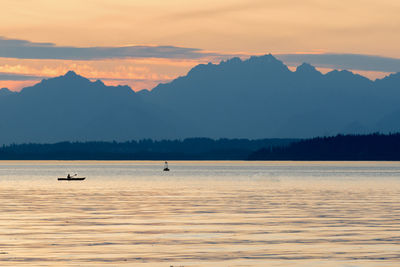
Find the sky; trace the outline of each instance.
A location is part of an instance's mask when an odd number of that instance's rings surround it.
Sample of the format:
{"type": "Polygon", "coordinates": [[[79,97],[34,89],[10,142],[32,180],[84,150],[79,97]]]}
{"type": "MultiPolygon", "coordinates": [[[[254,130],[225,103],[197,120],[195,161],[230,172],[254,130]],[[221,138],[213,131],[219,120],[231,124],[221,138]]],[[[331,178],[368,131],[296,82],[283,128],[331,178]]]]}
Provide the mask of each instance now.
{"type": "Polygon", "coordinates": [[[348,69],[366,75],[372,79],[382,77],[390,73],[400,71],[400,0],[349,0],[345,1],[321,0],[131,0],[71,0],[67,1],[41,0],[0,0],[0,88],[5,87],[16,90],[35,83],[41,79],[61,75],[71,70],[91,79],[101,79],[107,84],[128,84],[135,90],[150,89],[161,82],[167,82],[186,73],[197,64],[211,62],[215,63],[234,56],[245,57],[272,53],[292,67],[307,61],[325,72],[335,68],[348,69]]]}

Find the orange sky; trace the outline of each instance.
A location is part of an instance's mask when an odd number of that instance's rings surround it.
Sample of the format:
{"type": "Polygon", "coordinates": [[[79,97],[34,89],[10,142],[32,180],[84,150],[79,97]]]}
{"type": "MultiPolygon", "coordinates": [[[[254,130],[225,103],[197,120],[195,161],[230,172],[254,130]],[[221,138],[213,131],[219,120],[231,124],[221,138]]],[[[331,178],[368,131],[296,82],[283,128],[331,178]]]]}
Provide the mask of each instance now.
{"type": "MultiPolygon", "coordinates": [[[[3,38],[25,40],[35,43],[51,43],[57,46],[80,47],[120,47],[134,45],[162,45],[200,49],[204,52],[212,52],[225,55],[241,54],[245,55],[308,52],[345,53],[375,55],[400,59],[400,51],[398,47],[400,43],[400,0],[352,0],[344,1],[322,0],[194,0],[73,0],[65,1],[43,0],[2,0],[1,4],[0,17],[0,34],[3,38]]],[[[93,79],[100,78],[109,83],[123,83],[131,85],[134,89],[151,88],[160,81],[167,81],[179,75],[183,75],[196,64],[211,61],[216,62],[224,57],[180,58],[160,58],[156,57],[136,58],[113,58],[88,60],[42,59],[20,59],[3,56],[0,60],[0,73],[24,74],[47,77],[61,75],[71,68],[78,73],[93,79]]],[[[0,80],[0,87],[9,87],[16,90],[30,82],[0,80]]],[[[368,72],[369,77],[383,76],[381,71],[376,73],[368,72]]]]}

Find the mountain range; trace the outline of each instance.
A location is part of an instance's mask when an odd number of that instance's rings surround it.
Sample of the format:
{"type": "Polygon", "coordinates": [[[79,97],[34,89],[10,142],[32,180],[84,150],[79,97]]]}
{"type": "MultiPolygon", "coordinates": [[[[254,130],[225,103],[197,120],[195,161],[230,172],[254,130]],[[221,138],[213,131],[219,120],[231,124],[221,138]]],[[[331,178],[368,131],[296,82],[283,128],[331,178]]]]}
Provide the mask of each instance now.
{"type": "Polygon", "coordinates": [[[93,82],[71,71],[62,76],[44,80],[15,94],[6,89],[0,89],[0,143],[4,144],[33,142],[46,143],[67,141],[121,141],[146,138],[159,139],[171,139],[191,137],[230,138],[301,138],[332,135],[344,133],[396,132],[400,130],[400,72],[374,81],[346,70],[336,70],[323,74],[306,62],[293,71],[272,55],[264,55],[243,60],[235,58],[215,64],[210,63],[198,65],[189,71],[187,75],[178,78],[169,83],[160,84],[151,90],[143,90],[136,93],[128,86],[107,86],[99,80],[93,82]]]}
{"type": "Polygon", "coordinates": [[[10,89],[5,88],[1,88],[0,91],[0,96],[9,95],[14,93],[15,92],[8,90],[10,89]]]}

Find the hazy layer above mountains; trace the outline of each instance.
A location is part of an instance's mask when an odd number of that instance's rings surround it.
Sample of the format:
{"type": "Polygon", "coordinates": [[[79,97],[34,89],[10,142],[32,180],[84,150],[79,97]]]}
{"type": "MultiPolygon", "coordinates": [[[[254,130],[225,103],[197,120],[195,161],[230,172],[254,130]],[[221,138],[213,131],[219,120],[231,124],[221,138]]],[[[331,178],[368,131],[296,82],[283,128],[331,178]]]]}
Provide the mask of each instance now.
{"type": "Polygon", "coordinates": [[[243,60],[236,58],[216,64],[197,65],[185,76],[166,84],[160,84],[151,91],[134,92],[127,86],[110,87],[105,85],[100,81],[93,82],[72,72],[60,77],[44,80],[34,86],[25,88],[19,93],[11,93],[7,90],[0,90],[0,143],[42,142],[102,140],[116,140],[120,141],[145,138],[168,139],[191,137],[232,138],[309,137],[342,133],[395,132],[400,130],[398,102],[400,98],[400,73],[394,74],[380,80],[373,81],[347,71],[333,71],[324,75],[308,64],[301,65],[293,72],[271,55],[267,55],[243,60]]]}

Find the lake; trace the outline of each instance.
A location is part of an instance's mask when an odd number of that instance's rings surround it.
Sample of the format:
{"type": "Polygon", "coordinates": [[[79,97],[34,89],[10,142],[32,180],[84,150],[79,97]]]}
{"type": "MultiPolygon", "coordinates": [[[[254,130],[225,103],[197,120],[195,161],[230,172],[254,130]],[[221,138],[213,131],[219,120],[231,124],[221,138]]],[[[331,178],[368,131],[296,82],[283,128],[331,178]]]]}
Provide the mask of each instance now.
{"type": "Polygon", "coordinates": [[[400,266],[400,162],[243,162],[169,161],[170,172],[163,172],[163,161],[0,161],[0,266],[166,266],[358,266],[400,266]],[[87,177],[85,181],[57,181],[57,177],[65,176],[69,173],[87,177]]]}

